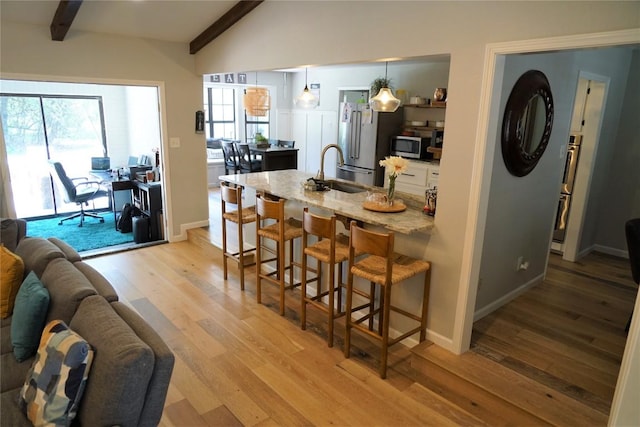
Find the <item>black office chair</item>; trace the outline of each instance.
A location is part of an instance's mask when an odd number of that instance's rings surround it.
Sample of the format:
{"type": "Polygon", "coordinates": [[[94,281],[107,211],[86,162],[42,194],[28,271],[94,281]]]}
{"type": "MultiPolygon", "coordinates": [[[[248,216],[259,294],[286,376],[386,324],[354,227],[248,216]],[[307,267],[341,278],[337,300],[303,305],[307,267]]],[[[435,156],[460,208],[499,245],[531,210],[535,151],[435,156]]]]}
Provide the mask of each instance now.
{"type": "Polygon", "coordinates": [[[295,141],[279,140],[278,139],[277,144],[279,147],[294,148],[295,144],[295,141]]]}
{"type": "MultiPolygon", "coordinates": [[[[640,286],[640,218],[635,218],[627,221],[625,225],[625,229],[628,251],[632,274],[633,281],[640,286]]],[[[633,311],[624,330],[628,332],[630,327],[631,319],[633,311]]]]}
{"type": "Polygon", "coordinates": [[[236,149],[237,149],[241,173],[260,172],[262,171],[262,161],[258,159],[252,159],[250,151],[248,144],[236,144],[236,149]]]}
{"type": "Polygon", "coordinates": [[[105,219],[99,215],[93,213],[85,212],[84,205],[88,205],[88,202],[101,197],[108,197],[108,192],[100,184],[98,181],[89,181],[87,177],[75,178],[69,178],[60,162],[50,161],[50,174],[58,189],[62,194],[65,202],[78,204],[80,208],[80,212],[64,218],[59,221],[60,226],[64,221],[80,217],[79,227],[83,226],[85,216],[88,216],[99,219],[102,224],[105,219]]]}
{"type": "Polygon", "coordinates": [[[235,143],[232,141],[222,140],[220,143],[222,148],[225,166],[225,174],[230,174],[229,170],[233,170],[232,174],[237,174],[240,170],[240,166],[238,162],[235,146],[235,143]]]}

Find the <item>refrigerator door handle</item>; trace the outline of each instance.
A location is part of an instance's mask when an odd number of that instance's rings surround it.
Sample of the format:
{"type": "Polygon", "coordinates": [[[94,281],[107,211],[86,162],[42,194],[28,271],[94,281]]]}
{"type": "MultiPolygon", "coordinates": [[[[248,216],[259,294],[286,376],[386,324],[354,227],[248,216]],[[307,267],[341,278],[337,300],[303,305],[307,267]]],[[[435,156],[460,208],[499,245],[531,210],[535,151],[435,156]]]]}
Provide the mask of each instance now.
{"type": "Polygon", "coordinates": [[[360,145],[361,129],[362,113],[358,110],[356,114],[357,119],[355,122],[355,131],[354,150],[354,154],[353,158],[357,160],[360,156],[360,145]]]}
{"type": "Polygon", "coordinates": [[[364,170],[359,168],[355,168],[348,166],[337,166],[338,169],[348,172],[366,175],[372,175],[374,171],[368,170],[364,170]]]}
{"type": "Polygon", "coordinates": [[[554,227],[553,236],[553,240],[557,242],[563,242],[565,237],[566,229],[568,218],[570,200],[570,196],[562,193],[559,199],[554,227]]]}
{"type": "Polygon", "coordinates": [[[570,194],[572,193],[575,177],[577,166],[577,162],[579,151],[579,146],[571,145],[568,149],[565,165],[563,176],[563,181],[562,192],[565,193],[570,194]]]}
{"type": "Polygon", "coordinates": [[[352,159],[354,158],[354,144],[356,132],[355,129],[355,124],[357,121],[356,115],[356,111],[352,111],[351,117],[351,121],[349,125],[350,129],[348,144],[348,151],[347,156],[352,159]]]}

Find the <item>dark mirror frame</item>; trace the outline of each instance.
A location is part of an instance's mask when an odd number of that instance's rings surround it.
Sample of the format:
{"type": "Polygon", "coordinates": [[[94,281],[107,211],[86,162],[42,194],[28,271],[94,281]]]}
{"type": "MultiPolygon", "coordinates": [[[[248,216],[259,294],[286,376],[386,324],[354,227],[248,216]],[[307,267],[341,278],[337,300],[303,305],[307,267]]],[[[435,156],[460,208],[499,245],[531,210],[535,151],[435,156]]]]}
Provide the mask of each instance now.
{"type": "Polygon", "coordinates": [[[530,70],[521,75],[513,87],[506,104],[502,125],[502,152],[504,163],[511,174],[520,177],[529,174],[535,167],[548,145],[553,121],[553,100],[549,83],[543,72],[536,70],[530,70]],[[536,96],[540,96],[545,108],[545,123],[522,123],[534,118],[527,116],[531,113],[528,109],[529,102],[536,96]],[[531,128],[544,126],[541,137],[539,141],[524,141],[527,134],[530,138],[531,133],[524,130],[525,125],[531,128]],[[530,153],[524,147],[536,147],[530,153]]]}

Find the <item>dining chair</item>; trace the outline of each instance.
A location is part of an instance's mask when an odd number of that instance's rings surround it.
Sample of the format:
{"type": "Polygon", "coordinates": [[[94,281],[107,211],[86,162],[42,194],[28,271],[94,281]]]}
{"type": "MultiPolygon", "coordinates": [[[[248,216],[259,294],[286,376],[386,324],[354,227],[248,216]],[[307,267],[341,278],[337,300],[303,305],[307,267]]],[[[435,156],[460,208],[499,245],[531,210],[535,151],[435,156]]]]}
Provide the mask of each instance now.
{"type": "Polygon", "coordinates": [[[295,141],[279,140],[277,140],[277,145],[278,147],[293,148],[295,147],[295,141]]]}
{"type": "Polygon", "coordinates": [[[238,161],[238,157],[236,153],[235,143],[232,141],[224,140],[220,142],[223,153],[224,160],[225,166],[225,174],[230,174],[229,170],[234,171],[231,173],[235,174],[239,173],[240,167],[238,161]]]}
{"type": "Polygon", "coordinates": [[[258,159],[252,159],[249,145],[245,143],[245,144],[236,143],[236,148],[238,155],[240,170],[241,173],[262,172],[262,161],[258,159]]]}

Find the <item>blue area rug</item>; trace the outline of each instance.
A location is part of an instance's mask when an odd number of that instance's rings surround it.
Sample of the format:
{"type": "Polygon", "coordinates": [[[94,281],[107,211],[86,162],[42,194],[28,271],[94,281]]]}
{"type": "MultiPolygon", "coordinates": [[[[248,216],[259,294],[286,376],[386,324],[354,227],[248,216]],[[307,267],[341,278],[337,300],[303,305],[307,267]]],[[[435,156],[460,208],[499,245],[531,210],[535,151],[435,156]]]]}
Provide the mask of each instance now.
{"type": "Polygon", "coordinates": [[[126,243],[133,242],[133,232],[121,233],[115,229],[114,218],[112,212],[107,212],[102,214],[105,221],[101,224],[97,218],[86,217],[83,226],[78,228],[79,218],[66,221],[61,225],[58,225],[60,218],[28,221],[27,228],[27,235],[34,237],[56,237],[64,241],[79,252],[107,247],[126,243]]]}

